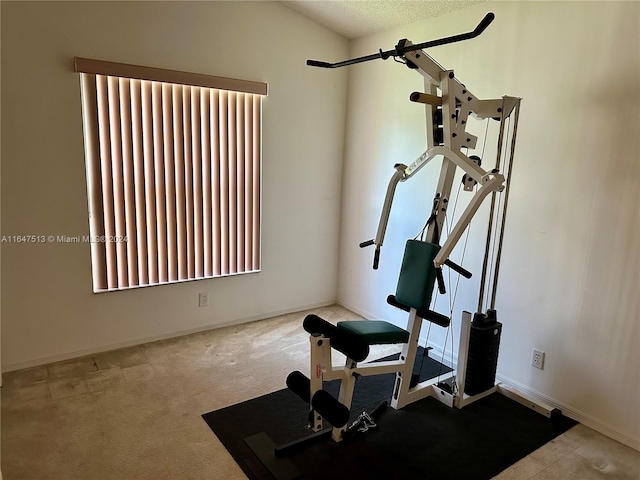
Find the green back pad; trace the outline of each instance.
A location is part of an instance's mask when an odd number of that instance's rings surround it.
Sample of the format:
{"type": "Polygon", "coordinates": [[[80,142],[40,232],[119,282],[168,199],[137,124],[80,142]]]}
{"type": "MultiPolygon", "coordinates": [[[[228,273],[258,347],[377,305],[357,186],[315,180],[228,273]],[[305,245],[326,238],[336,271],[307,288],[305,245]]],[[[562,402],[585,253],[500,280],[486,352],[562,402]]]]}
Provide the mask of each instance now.
{"type": "Polygon", "coordinates": [[[436,278],[436,270],[433,261],[440,249],[439,245],[416,240],[408,240],[406,244],[403,260],[399,277],[396,294],[396,300],[405,305],[418,309],[429,309],[436,278]]]}

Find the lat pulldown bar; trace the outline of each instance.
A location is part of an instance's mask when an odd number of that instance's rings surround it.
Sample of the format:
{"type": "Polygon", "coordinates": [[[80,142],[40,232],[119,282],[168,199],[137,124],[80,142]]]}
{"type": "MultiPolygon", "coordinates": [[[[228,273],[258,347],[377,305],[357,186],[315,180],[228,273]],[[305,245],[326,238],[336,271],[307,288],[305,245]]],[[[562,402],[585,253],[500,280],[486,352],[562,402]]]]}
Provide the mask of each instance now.
{"type": "Polygon", "coordinates": [[[461,34],[425,42],[420,44],[403,47],[396,46],[393,50],[389,50],[384,53],[381,49],[378,53],[347,60],[335,63],[331,63],[317,60],[307,60],[307,65],[322,68],[338,68],[373,60],[380,59],[386,60],[391,57],[402,56],[409,52],[462,41],[472,39],[480,35],[491,23],[495,17],[493,13],[489,11],[473,31],[461,34]]]}

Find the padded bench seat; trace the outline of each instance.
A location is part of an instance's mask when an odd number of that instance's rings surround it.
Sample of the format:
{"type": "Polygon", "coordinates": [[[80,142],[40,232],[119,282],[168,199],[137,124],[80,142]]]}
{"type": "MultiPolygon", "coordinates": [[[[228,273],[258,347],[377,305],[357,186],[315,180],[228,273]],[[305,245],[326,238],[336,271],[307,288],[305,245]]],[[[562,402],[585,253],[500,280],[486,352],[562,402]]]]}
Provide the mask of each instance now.
{"type": "Polygon", "coordinates": [[[407,343],[409,339],[409,332],[388,322],[379,320],[363,321],[343,321],[337,323],[337,329],[346,331],[363,339],[363,341],[369,345],[393,344],[400,343],[407,343]]]}

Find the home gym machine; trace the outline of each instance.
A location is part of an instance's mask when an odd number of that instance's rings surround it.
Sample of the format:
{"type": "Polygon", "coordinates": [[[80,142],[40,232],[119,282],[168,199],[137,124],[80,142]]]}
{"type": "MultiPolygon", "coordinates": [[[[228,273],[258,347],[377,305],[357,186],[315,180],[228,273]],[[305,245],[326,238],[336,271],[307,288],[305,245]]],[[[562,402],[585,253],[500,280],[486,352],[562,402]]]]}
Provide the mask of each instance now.
{"type": "Polygon", "coordinates": [[[348,437],[365,422],[375,422],[375,414],[347,426],[351,415],[350,408],[357,378],[395,372],[395,384],[391,393],[391,407],[398,409],[426,397],[432,397],[451,407],[461,408],[497,391],[551,418],[560,412],[495,381],[499,344],[502,326],[497,320],[495,304],[521,98],[507,96],[497,99],[479,99],[456,78],[453,71],[445,69],[423,50],[428,48],[475,38],[483,32],[495,18],[489,12],[472,32],[435,40],[415,45],[406,39],[400,40],[394,49],[336,63],[308,60],[309,66],[333,69],[378,59],[392,58],[424,76],[424,91],[410,94],[410,102],[423,104],[426,111],[427,150],[409,165],[397,164],[388,186],[375,238],[362,243],[361,247],[375,246],[373,268],[377,269],[397,184],[411,179],[431,160],[442,156],[442,164],[430,215],[421,233],[406,244],[396,292],[387,299],[389,304],[408,312],[408,323],[404,329],[384,321],[342,321],[335,326],[315,315],[307,315],[302,326],[310,335],[310,379],[300,372],[292,372],[287,379],[287,386],[308,404],[310,427],[315,433],[290,445],[275,449],[275,456],[283,456],[291,447],[329,435],[337,443],[348,437]],[[442,266],[470,279],[471,273],[448,258],[487,196],[491,196],[488,226],[476,314],[463,311],[456,368],[444,376],[420,382],[418,374],[413,374],[422,320],[450,329],[452,309],[447,316],[434,311],[432,305],[433,291],[446,292],[442,266]],[[455,206],[449,215],[454,179],[458,167],[464,172],[460,186],[474,194],[452,228],[447,228],[455,216],[455,206]],[[371,345],[402,344],[399,360],[359,363],[367,358],[371,345]],[[471,117],[488,122],[481,155],[466,156],[478,145],[478,137],[466,131],[471,117]],[[483,157],[490,120],[499,122],[495,162],[490,163],[483,157]],[[341,381],[337,399],[322,389],[323,381],[337,379],[341,381]],[[331,361],[333,348],[347,357],[344,367],[334,368],[331,361]],[[331,425],[332,429],[324,429],[323,418],[331,425]]]}

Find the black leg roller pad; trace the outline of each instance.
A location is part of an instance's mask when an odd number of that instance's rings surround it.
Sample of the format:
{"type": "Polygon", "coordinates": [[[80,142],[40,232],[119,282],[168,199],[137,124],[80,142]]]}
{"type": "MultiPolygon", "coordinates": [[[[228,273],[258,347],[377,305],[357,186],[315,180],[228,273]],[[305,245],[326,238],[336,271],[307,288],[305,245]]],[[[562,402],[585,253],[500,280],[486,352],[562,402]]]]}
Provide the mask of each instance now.
{"type": "Polygon", "coordinates": [[[326,338],[331,338],[333,334],[336,330],[335,326],[318,316],[313,314],[308,314],[305,318],[303,322],[303,326],[304,330],[312,335],[322,335],[326,338]]]}
{"type": "Polygon", "coordinates": [[[307,404],[311,403],[310,402],[310,380],[305,375],[298,371],[295,371],[290,373],[287,377],[286,382],[287,387],[307,404]]]}
{"type": "Polygon", "coordinates": [[[348,407],[341,403],[329,393],[323,390],[319,390],[314,395],[311,401],[312,408],[316,411],[334,427],[336,428],[340,428],[347,424],[350,416],[350,412],[348,407]]]}

